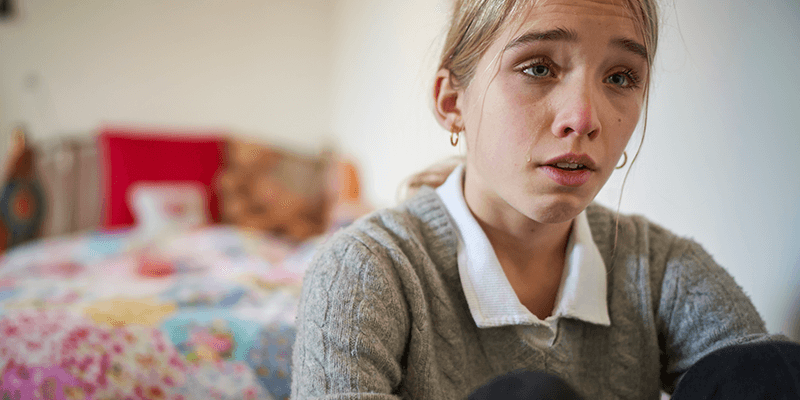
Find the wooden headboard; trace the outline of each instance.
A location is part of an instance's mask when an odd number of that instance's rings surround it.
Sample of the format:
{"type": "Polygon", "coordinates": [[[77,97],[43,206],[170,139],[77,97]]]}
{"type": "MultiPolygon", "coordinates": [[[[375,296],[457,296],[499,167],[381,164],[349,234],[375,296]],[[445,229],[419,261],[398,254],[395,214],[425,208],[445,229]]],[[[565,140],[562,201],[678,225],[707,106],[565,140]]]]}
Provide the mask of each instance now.
{"type": "Polygon", "coordinates": [[[45,211],[45,219],[42,236],[53,236],[94,229],[99,226],[102,206],[100,192],[100,162],[95,136],[78,137],[76,136],[32,144],[36,155],[35,163],[38,176],[44,191],[46,200],[45,211]]]}

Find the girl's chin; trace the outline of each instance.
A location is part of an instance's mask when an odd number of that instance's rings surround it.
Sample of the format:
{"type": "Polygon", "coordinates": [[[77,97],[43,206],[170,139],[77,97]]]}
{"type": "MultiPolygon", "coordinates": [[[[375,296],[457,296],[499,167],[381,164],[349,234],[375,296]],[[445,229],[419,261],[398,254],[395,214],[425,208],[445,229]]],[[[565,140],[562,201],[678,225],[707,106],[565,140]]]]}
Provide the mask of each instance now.
{"type": "Polygon", "coordinates": [[[591,201],[591,199],[587,201],[585,199],[567,198],[562,198],[555,199],[543,199],[538,202],[533,207],[529,208],[529,211],[524,213],[529,218],[540,223],[553,224],[561,223],[569,221],[573,219],[585,209],[591,201]]]}

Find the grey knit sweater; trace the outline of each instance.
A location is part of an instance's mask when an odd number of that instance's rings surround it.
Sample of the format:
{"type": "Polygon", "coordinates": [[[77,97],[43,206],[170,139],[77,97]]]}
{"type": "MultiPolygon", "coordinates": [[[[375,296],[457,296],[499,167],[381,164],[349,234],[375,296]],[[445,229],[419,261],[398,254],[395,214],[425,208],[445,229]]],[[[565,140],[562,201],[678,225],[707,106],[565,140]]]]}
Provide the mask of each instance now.
{"type": "Polygon", "coordinates": [[[727,272],[717,265],[697,243],[676,236],[638,216],[619,216],[619,236],[614,247],[615,212],[594,204],[586,208],[592,235],[608,269],[608,307],[611,325],[607,327],[560,317],[553,343],[528,343],[519,325],[484,329],[476,327],[463,292],[457,268],[455,227],[436,192],[425,187],[419,194],[397,209],[378,211],[341,231],[327,242],[306,274],[298,317],[298,332],[293,354],[292,399],[461,399],[495,376],[521,368],[550,372],[566,380],[587,399],[658,399],[661,387],[669,392],[682,372],[708,352],[727,345],[771,338],[753,305],[727,272]]]}

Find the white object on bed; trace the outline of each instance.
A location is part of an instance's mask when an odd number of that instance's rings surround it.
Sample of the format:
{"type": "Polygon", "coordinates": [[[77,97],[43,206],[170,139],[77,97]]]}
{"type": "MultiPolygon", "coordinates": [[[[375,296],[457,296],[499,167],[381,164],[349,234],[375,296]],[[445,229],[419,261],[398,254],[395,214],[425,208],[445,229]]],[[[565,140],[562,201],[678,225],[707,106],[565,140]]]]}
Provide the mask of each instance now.
{"type": "Polygon", "coordinates": [[[202,184],[190,182],[139,182],[132,185],[128,194],[128,198],[136,223],[136,229],[141,239],[152,238],[167,234],[182,232],[206,225],[210,222],[205,188],[202,184]]]}

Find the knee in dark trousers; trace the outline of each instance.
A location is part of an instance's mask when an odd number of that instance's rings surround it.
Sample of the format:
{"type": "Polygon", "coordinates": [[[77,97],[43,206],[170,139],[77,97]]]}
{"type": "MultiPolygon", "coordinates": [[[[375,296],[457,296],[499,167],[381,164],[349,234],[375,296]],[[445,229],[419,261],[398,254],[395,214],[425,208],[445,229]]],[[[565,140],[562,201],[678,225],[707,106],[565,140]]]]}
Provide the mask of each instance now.
{"type": "Polygon", "coordinates": [[[507,374],[499,376],[476,390],[469,396],[469,400],[551,400],[578,400],[582,399],[566,382],[556,376],[541,372],[518,370],[507,374]]]}
{"type": "Polygon", "coordinates": [[[744,400],[769,399],[800,399],[800,344],[788,342],[762,342],[758,343],[729,346],[715,351],[704,357],[687,370],[677,386],[672,398],[674,400],[693,400],[740,399],[744,400]]]}

